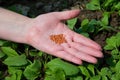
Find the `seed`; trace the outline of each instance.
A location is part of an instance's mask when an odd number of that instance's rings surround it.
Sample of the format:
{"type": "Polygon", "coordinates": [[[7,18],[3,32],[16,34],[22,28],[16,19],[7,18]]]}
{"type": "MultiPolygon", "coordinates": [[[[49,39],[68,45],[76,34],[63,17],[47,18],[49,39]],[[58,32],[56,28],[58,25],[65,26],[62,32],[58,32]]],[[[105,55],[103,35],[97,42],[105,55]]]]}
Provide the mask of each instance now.
{"type": "Polygon", "coordinates": [[[61,44],[66,42],[65,38],[63,34],[60,34],[56,35],[50,35],[50,39],[57,44],[61,44]]]}

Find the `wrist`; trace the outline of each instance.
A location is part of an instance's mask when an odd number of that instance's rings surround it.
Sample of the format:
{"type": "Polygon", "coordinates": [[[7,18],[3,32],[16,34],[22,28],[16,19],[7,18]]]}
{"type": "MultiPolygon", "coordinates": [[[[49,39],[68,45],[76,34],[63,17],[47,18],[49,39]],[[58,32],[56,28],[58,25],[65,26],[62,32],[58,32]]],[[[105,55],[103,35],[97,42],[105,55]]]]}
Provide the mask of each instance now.
{"type": "MultiPolygon", "coordinates": [[[[15,40],[15,42],[24,43],[28,44],[26,43],[28,43],[27,36],[28,32],[29,34],[29,30],[31,27],[31,23],[33,22],[32,18],[25,17],[27,18],[23,20],[25,21],[20,21],[22,22],[18,23],[18,27],[15,27],[19,29],[17,32],[18,33],[13,33],[17,35],[15,35],[16,37],[16,38],[12,40],[15,40]]],[[[16,30],[17,30],[17,29],[16,28],[16,30]]]]}

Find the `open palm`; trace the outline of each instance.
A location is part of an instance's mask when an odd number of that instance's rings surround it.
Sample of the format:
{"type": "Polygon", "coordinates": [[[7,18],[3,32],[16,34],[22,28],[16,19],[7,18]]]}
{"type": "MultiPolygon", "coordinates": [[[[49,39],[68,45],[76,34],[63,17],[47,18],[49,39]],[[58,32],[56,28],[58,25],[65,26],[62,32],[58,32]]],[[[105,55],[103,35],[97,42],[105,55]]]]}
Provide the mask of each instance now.
{"type": "Polygon", "coordinates": [[[65,20],[67,20],[76,17],[79,13],[79,11],[77,10],[73,10],[73,11],[55,12],[41,15],[33,19],[32,23],[30,25],[32,26],[30,26],[27,38],[28,38],[28,43],[34,47],[47,53],[64,59],[72,62],[78,64],[82,64],[82,60],[85,61],[93,63],[96,63],[97,61],[95,57],[102,57],[101,49],[99,45],[91,40],[81,35],[74,32],[67,27],[63,22],[65,20]],[[62,44],[57,44],[50,40],[50,35],[55,35],[58,34],[64,34],[65,38],[67,42],[62,44]]]}

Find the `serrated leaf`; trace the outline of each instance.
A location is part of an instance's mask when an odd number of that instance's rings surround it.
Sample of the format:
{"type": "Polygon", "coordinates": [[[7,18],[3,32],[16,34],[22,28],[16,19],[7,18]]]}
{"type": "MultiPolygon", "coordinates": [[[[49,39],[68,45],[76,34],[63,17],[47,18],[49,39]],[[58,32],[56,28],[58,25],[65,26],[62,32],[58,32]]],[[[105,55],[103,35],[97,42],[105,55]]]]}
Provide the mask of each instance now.
{"type": "Polygon", "coordinates": [[[115,73],[117,74],[113,74],[111,77],[111,80],[120,80],[120,73],[115,73]]]}
{"type": "Polygon", "coordinates": [[[67,20],[68,27],[71,29],[73,29],[77,21],[77,18],[73,18],[75,19],[67,20]]]}
{"type": "Polygon", "coordinates": [[[22,66],[27,64],[27,60],[25,55],[21,55],[19,56],[9,57],[3,61],[3,63],[9,66],[22,66]]]}
{"type": "Polygon", "coordinates": [[[41,65],[40,61],[36,60],[34,60],[34,63],[30,64],[32,65],[27,66],[24,72],[24,76],[29,80],[35,80],[40,74],[41,65]]]}
{"type": "Polygon", "coordinates": [[[79,66],[79,68],[81,72],[81,74],[85,75],[86,77],[90,77],[90,73],[89,72],[85,66],[79,66]]]}
{"type": "Polygon", "coordinates": [[[9,57],[19,56],[18,55],[18,54],[15,50],[10,47],[1,47],[2,52],[4,53],[9,57]]]}
{"type": "Polygon", "coordinates": [[[117,49],[113,49],[111,53],[113,54],[111,55],[115,55],[119,54],[119,50],[117,49]]]}
{"type": "Polygon", "coordinates": [[[116,49],[120,46],[120,36],[119,38],[120,34],[119,31],[116,35],[106,39],[106,43],[108,44],[104,47],[105,50],[109,50],[116,49]]]}
{"type": "Polygon", "coordinates": [[[56,69],[63,69],[66,75],[69,76],[77,74],[79,71],[78,67],[69,63],[62,60],[58,58],[52,60],[46,64],[46,68],[47,68],[53,71],[56,69]]]}
{"type": "Polygon", "coordinates": [[[106,39],[106,41],[107,45],[103,48],[106,50],[111,50],[117,47],[116,44],[116,40],[117,40],[115,36],[113,36],[111,37],[106,39]]]}
{"type": "Polygon", "coordinates": [[[108,75],[109,71],[109,68],[105,67],[106,68],[102,68],[100,74],[101,75],[103,76],[108,75]]]}

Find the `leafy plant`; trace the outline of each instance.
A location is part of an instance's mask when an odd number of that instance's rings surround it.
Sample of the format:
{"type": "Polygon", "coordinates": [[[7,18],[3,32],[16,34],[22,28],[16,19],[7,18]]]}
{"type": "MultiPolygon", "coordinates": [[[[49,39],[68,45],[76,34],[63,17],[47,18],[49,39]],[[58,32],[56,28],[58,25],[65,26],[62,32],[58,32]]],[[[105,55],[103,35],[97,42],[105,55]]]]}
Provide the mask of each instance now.
{"type": "Polygon", "coordinates": [[[87,2],[86,9],[91,10],[99,10],[108,11],[110,12],[117,11],[119,14],[120,10],[120,6],[119,8],[120,4],[119,6],[120,2],[119,0],[103,0],[105,1],[99,0],[91,0],[88,4],[87,2]]]}
{"type": "Polygon", "coordinates": [[[79,71],[79,69],[75,66],[69,63],[63,61],[57,58],[55,59],[54,59],[46,64],[46,68],[52,70],[50,71],[54,71],[56,69],[62,69],[65,73],[66,76],[69,76],[77,74],[79,71]]]}
{"type": "Polygon", "coordinates": [[[103,48],[106,50],[111,50],[111,52],[113,59],[118,61],[120,58],[120,50],[119,52],[120,44],[120,33],[117,33],[116,35],[106,39],[106,41],[107,45],[103,48]]]}
{"type": "Polygon", "coordinates": [[[38,60],[34,60],[34,62],[27,66],[24,71],[23,73],[25,77],[29,80],[35,80],[39,75],[40,77],[40,72],[42,65],[41,67],[41,62],[38,60]]]}

